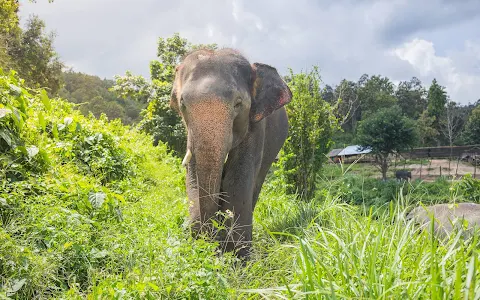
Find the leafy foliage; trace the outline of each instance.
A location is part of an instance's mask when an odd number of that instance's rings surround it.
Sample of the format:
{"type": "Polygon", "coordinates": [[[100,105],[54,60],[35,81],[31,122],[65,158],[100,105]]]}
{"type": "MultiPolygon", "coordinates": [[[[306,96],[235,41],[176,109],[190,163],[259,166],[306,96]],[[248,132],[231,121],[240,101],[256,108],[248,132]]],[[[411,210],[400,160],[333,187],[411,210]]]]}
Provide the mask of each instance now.
{"type": "Polygon", "coordinates": [[[438,130],[434,128],[434,123],[437,117],[433,116],[429,116],[428,111],[424,110],[417,121],[417,127],[419,136],[419,141],[420,145],[428,145],[433,143],[439,135],[439,134],[438,130]]]}
{"type": "Polygon", "coordinates": [[[307,73],[293,74],[292,70],[288,83],[293,95],[292,100],[289,104],[285,106],[289,119],[289,136],[281,151],[279,163],[280,170],[276,174],[282,178],[282,184],[285,186],[288,193],[297,193],[304,199],[309,199],[314,195],[316,188],[316,182],[322,167],[326,160],[326,154],[330,150],[332,136],[337,126],[337,121],[335,117],[331,112],[331,108],[329,104],[322,99],[320,88],[320,78],[317,67],[307,73]]]}
{"type": "Polygon", "coordinates": [[[55,95],[61,86],[61,73],[64,65],[59,58],[53,47],[54,36],[53,32],[49,34],[45,33],[45,23],[35,15],[26,21],[26,30],[19,30],[16,34],[8,36],[8,43],[7,52],[13,64],[13,69],[17,70],[20,75],[24,78],[27,84],[32,87],[39,87],[46,88],[51,95],[55,95]]]}
{"type": "Polygon", "coordinates": [[[382,77],[378,75],[375,75],[371,77],[365,74],[360,79],[359,84],[359,88],[358,93],[361,100],[360,104],[362,119],[366,119],[367,118],[379,109],[391,107],[393,105],[397,103],[397,99],[394,95],[394,86],[392,82],[386,77],[382,77]]]}
{"type": "Polygon", "coordinates": [[[395,96],[396,96],[398,100],[398,104],[402,110],[403,113],[410,118],[414,119],[418,119],[421,113],[425,110],[427,105],[425,97],[427,93],[421,82],[418,78],[414,77],[409,81],[404,81],[399,83],[395,92],[395,96]]]}
{"type": "Polygon", "coordinates": [[[480,203],[480,180],[473,178],[471,174],[467,174],[458,182],[458,186],[460,191],[465,199],[466,200],[472,202],[480,203]]]}
{"type": "Polygon", "coordinates": [[[154,137],[154,145],[156,145],[161,141],[167,143],[169,147],[175,155],[180,157],[184,156],[186,149],[186,134],[183,122],[178,114],[169,107],[170,98],[175,72],[176,66],[187,53],[193,50],[201,48],[216,49],[217,44],[197,45],[193,45],[183,38],[176,32],[174,35],[168,38],[159,38],[158,43],[157,54],[158,60],[154,60],[150,62],[151,83],[141,76],[133,75],[129,70],[124,77],[119,76],[115,76],[116,84],[110,89],[118,95],[122,97],[128,97],[142,103],[149,103],[143,114],[143,118],[140,124],[140,128],[154,137]]]}
{"type": "Polygon", "coordinates": [[[386,175],[388,168],[388,161],[389,155],[411,148],[415,145],[417,137],[414,121],[402,115],[401,110],[397,105],[390,108],[386,108],[380,110],[369,118],[360,122],[358,129],[356,138],[358,143],[362,149],[370,148],[375,156],[377,164],[379,165],[382,173],[383,179],[386,180],[386,175]]]}
{"type": "Polygon", "coordinates": [[[448,101],[446,92],[444,87],[438,84],[437,80],[433,79],[432,83],[428,91],[428,104],[427,109],[429,116],[436,118],[433,124],[435,129],[440,130],[441,119],[445,116],[445,111],[446,113],[445,107],[448,101]]]}
{"type": "Polygon", "coordinates": [[[114,80],[100,79],[99,77],[72,71],[67,71],[62,74],[64,85],[59,92],[59,96],[71,102],[76,104],[80,111],[87,117],[91,112],[97,119],[104,113],[110,120],[117,119],[121,119],[122,123],[129,125],[138,123],[141,119],[140,112],[146,105],[131,98],[127,95],[121,95],[117,96],[116,93],[109,90],[114,86],[114,80]]]}
{"type": "MultiPolygon", "coordinates": [[[[4,79],[0,81],[0,176],[13,180],[21,179],[31,172],[40,172],[44,170],[48,163],[44,150],[38,148],[38,142],[31,136],[27,134],[27,129],[29,125],[27,116],[31,109],[30,100],[31,96],[29,92],[21,87],[23,82],[16,77],[13,71],[7,77],[0,68],[0,76],[4,79]]],[[[44,93],[42,97],[47,97],[44,93]]]]}
{"type": "Polygon", "coordinates": [[[7,34],[18,29],[18,25],[19,21],[17,13],[18,12],[19,4],[17,0],[2,0],[0,3],[0,34],[7,34]]]}
{"type": "Polygon", "coordinates": [[[472,112],[465,127],[465,129],[463,133],[463,138],[467,144],[480,144],[480,106],[477,106],[472,112]]]}

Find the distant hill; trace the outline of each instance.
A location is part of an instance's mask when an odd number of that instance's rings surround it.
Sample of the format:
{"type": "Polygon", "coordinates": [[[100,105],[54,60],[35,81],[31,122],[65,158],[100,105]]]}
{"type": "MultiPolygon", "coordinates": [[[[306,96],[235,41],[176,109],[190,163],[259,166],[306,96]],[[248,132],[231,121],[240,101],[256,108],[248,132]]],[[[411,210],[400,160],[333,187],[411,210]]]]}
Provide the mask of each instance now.
{"type": "Polygon", "coordinates": [[[123,124],[129,125],[138,122],[141,118],[140,113],[145,105],[132,100],[119,98],[108,89],[114,85],[114,80],[102,79],[97,76],[87,74],[79,72],[67,71],[62,74],[64,85],[59,92],[60,97],[67,100],[72,103],[79,104],[78,108],[85,116],[92,112],[97,118],[104,112],[110,120],[120,118],[123,124]]]}

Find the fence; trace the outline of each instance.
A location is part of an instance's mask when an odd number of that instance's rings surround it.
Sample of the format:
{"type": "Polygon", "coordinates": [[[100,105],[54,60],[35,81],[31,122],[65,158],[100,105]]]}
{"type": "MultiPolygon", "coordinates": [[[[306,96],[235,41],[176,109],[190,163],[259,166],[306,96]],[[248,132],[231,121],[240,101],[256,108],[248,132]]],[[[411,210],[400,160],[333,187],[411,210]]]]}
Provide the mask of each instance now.
{"type": "MultiPolygon", "coordinates": [[[[404,170],[411,171],[412,179],[420,179],[428,181],[433,180],[439,177],[448,177],[451,179],[458,179],[467,174],[471,174],[475,178],[480,178],[479,170],[476,169],[480,167],[480,145],[468,145],[466,146],[455,146],[429,147],[415,148],[407,152],[403,152],[398,155],[391,157],[390,176],[393,176],[396,170],[404,170]]],[[[344,163],[349,163],[356,161],[359,163],[373,164],[375,161],[373,155],[360,155],[336,157],[334,161],[340,160],[344,163]]]]}

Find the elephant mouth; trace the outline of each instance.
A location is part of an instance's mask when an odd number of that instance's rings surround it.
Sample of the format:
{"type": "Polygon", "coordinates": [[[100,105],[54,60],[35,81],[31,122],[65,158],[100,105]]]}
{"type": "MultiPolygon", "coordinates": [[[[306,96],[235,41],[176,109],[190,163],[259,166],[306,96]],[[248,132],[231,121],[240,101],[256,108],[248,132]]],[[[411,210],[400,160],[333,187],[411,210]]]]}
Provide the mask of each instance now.
{"type": "MultiPolygon", "coordinates": [[[[190,163],[192,156],[193,156],[191,151],[190,148],[188,148],[185,156],[182,162],[182,166],[186,168],[189,163],[190,163]]],[[[227,152],[224,162],[224,166],[225,165],[227,161],[229,156],[227,152]]]]}

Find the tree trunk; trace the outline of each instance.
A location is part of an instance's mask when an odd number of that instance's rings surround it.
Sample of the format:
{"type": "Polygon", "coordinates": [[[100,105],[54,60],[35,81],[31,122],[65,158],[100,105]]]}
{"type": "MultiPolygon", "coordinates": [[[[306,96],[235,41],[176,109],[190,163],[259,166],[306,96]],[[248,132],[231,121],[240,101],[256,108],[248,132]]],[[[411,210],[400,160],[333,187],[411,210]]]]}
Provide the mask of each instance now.
{"type": "Polygon", "coordinates": [[[387,158],[386,156],[382,156],[381,168],[382,174],[382,180],[385,181],[387,180],[387,175],[388,167],[387,158]]]}

